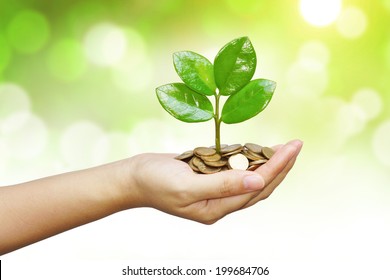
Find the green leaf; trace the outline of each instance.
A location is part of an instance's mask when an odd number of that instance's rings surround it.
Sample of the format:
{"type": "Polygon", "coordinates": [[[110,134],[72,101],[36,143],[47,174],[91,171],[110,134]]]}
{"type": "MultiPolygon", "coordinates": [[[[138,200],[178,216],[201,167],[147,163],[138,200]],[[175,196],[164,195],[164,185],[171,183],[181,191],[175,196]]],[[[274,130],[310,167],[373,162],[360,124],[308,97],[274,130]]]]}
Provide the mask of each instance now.
{"type": "Polygon", "coordinates": [[[231,41],[222,48],[217,55],[214,61],[214,71],[215,81],[221,95],[230,95],[236,93],[250,81],[254,74],[256,67],[257,60],[255,51],[248,37],[242,37],[231,41]]]}
{"type": "Polygon", "coordinates": [[[187,122],[201,122],[206,121],[213,118],[213,108],[212,104],[207,97],[196,92],[192,90],[184,84],[180,83],[174,83],[161,86],[156,89],[156,93],[159,101],[163,108],[174,117],[182,121],[187,122]]]}
{"type": "Polygon", "coordinates": [[[214,72],[212,63],[206,58],[201,55],[194,52],[188,51],[183,51],[174,53],[173,60],[176,71],[184,83],[193,90],[201,94],[208,95],[214,95],[216,91],[216,87],[214,79],[214,72]]]}
{"type": "Polygon", "coordinates": [[[222,110],[222,114],[221,118],[224,123],[230,124],[242,122],[251,118],[255,116],[266,108],[272,97],[276,86],[276,84],[274,81],[263,79],[257,79],[252,81],[239,91],[235,94],[230,96],[226,101],[222,110]]]}

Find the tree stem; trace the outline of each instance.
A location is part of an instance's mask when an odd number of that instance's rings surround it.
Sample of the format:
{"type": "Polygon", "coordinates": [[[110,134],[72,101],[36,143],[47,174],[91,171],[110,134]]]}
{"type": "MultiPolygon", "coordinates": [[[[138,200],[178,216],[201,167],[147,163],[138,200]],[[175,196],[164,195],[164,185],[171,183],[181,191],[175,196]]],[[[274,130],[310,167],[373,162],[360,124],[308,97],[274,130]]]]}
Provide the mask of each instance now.
{"type": "Polygon", "coordinates": [[[220,95],[217,93],[215,96],[215,112],[214,116],[215,126],[215,143],[216,151],[219,155],[220,153],[221,148],[220,139],[220,126],[221,122],[219,114],[219,103],[220,95]]]}

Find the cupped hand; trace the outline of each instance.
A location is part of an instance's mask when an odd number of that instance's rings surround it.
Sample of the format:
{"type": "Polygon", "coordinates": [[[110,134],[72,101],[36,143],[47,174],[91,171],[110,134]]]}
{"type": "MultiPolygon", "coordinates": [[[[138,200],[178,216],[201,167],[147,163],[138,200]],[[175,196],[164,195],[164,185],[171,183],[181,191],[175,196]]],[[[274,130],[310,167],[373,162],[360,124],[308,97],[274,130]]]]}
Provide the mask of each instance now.
{"type": "Polygon", "coordinates": [[[298,140],[293,140],[284,145],[280,145],[273,147],[276,151],[273,157],[267,162],[254,171],[248,171],[230,170],[206,175],[194,173],[187,164],[174,158],[175,154],[141,154],[129,159],[130,169],[130,184],[127,184],[127,196],[129,200],[127,207],[152,207],[173,215],[197,221],[206,224],[211,224],[217,221],[229,213],[251,206],[260,201],[267,198],[284,179],[293,166],[302,146],[302,142],[298,140]]]}

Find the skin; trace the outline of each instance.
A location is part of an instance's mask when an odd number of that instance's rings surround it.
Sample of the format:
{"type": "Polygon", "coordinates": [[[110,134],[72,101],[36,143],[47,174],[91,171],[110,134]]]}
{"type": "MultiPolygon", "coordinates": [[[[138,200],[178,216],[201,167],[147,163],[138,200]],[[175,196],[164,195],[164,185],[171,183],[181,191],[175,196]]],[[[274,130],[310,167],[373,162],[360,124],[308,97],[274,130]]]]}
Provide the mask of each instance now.
{"type": "Polygon", "coordinates": [[[120,211],[140,207],[151,207],[173,215],[206,224],[212,224],[232,212],[249,207],[270,196],[277,186],[281,183],[293,166],[302,146],[302,141],[295,140],[283,145],[274,146],[276,153],[268,162],[254,171],[245,171],[231,170],[209,175],[195,174],[187,164],[174,159],[175,154],[142,154],[126,159],[97,167],[53,176],[15,185],[0,187],[0,255],[7,253],[65,231],[100,219],[120,211]]]}

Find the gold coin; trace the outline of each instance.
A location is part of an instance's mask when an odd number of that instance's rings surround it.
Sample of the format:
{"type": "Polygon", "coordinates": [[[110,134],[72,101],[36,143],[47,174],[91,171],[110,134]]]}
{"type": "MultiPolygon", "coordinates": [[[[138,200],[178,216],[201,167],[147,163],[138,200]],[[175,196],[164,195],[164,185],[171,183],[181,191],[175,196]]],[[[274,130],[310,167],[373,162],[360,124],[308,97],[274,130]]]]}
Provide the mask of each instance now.
{"type": "Polygon", "coordinates": [[[248,164],[251,165],[260,165],[265,163],[269,160],[265,159],[262,159],[258,160],[252,161],[248,164]]]}
{"type": "MultiPolygon", "coordinates": [[[[226,144],[220,144],[220,149],[226,148],[228,145],[226,144]]],[[[208,148],[211,148],[216,149],[216,147],[217,146],[213,145],[208,148]]]]}
{"type": "Polygon", "coordinates": [[[211,156],[215,154],[216,154],[216,150],[212,148],[202,147],[198,147],[194,149],[194,154],[198,156],[211,156]]]}
{"type": "Polygon", "coordinates": [[[204,165],[204,163],[201,158],[200,158],[196,156],[194,156],[192,160],[192,162],[195,166],[199,168],[201,165],[204,165]]]}
{"type": "Polygon", "coordinates": [[[235,151],[240,150],[243,148],[241,144],[232,144],[234,145],[230,145],[222,149],[221,147],[221,153],[223,154],[227,154],[235,151]]]}
{"type": "Polygon", "coordinates": [[[221,169],[221,167],[212,167],[205,165],[199,167],[200,172],[201,172],[205,174],[211,174],[219,172],[221,169]]]}
{"type": "Polygon", "coordinates": [[[229,169],[228,165],[226,165],[222,167],[221,170],[222,171],[224,171],[229,170],[229,169]]]}
{"type": "Polygon", "coordinates": [[[216,154],[209,156],[201,156],[202,160],[205,161],[209,161],[207,162],[214,161],[219,161],[221,158],[221,154],[220,156],[217,152],[216,154]]]}
{"type": "Polygon", "coordinates": [[[259,144],[250,143],[246,143],[244,146],[250,151],[254,153],[260,154],[262,149],[262,146],[258,145],[259,144]]]}
{"type": "Polygon", "coordinates": [[[267,147],[263,147],[262,150],[262,154],[268,159],[269,159],[274,155],[275,151],[271,148],[267,147]]]}
{"type": "Polygon", "coordinates": [[[249,164],[249,162],[247,158],[242,154],[238,154],[231,156],[228,161],[228,163],[231,169],[234,169],[245,170],[248,168],[249,164]]]}
{"type": "Polygon", "coordinates": [[[227,160],[223,159],[222,159],[218,161],[204,161],[204,162],[207,166],[216,167],[222,167],[226,165],[227,164],[227,160]]]}
{"type": "Polygon", "coordinates": [[[180,160],[185,160],[191,158],[193,155],[193,151],[191,150],[189,151],[187,151],[175,157],[175,159],[180,160]]]}
{"type": "Polygon", "coordinates": [[[221,170],[220,169],[219,167],[210,167],[205,164],[200,158],[196,157],[194,157],[193,163],[201,173],[206,174],[210,174],[215,173],[221,170]]]}
{"type": "Polygon", "coordinates": [[[222,153],[222,157],[229,157],[233,155],[239,154],[241,151],[242,150],[235,150],[237,151],[233,151],[229,153],[223,154],[222,153]]]}
{"type": "Polygon", "coordinates": [[[250,165],[247,170],[250,171],[254,171],[261,165],[250,165]]]}
{"type": "Polygon", "coordinates": [[[230,169],[251,170],[255,170],[270,159],[275,152],[272,148],[267,147],[263,147],[257,144],[251,143],[246,143],[244,146],[237,144],[230,145],[222,144],[220,153],[216,153],[215,146],[208,147],[198,147],[191,151],[187,151],[175,157],[175,159],[182,160],[188,163],[191,169],[196,173],[210,174],[230,169]]]}
{"type": "Polygon", "coordinates": [[[193,162],[195,157],[193,157],[188,163],[192,170],[196,172],[200,172],[200,170],[196,167],[198,166],[195,166],[193,162]]]}
{"type": "Polygon", "coordinates": [[[258,154],[253,152],[249,150],[246,151],[254,157],[258,159],[266,159],[262,154],[258,154]]]}
{"type": "Polygon", "coordinates": [[[252,153],[248,150],[243,150],[241,153],[249,159],[252,160],[256,160],[263,159],[263,157],[259,155],[252,153]]]}

